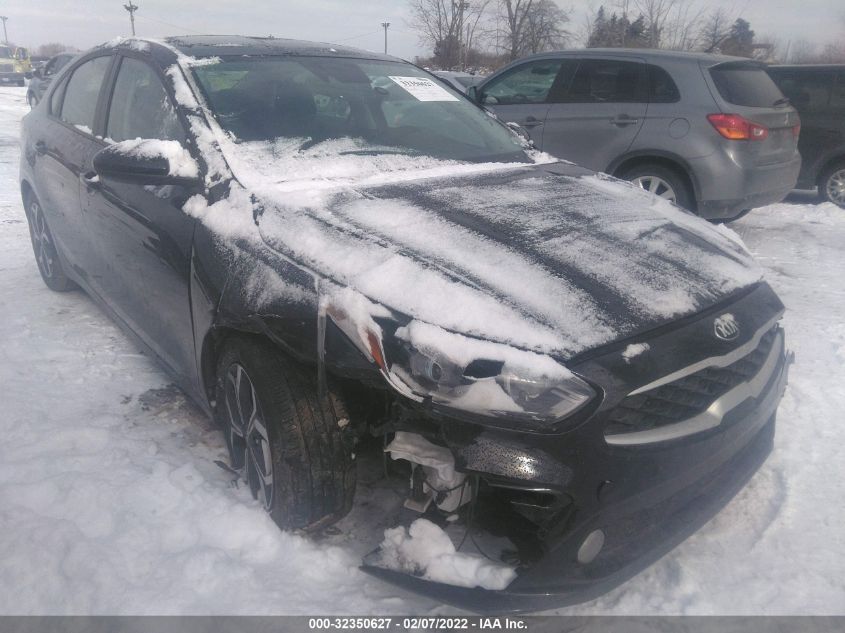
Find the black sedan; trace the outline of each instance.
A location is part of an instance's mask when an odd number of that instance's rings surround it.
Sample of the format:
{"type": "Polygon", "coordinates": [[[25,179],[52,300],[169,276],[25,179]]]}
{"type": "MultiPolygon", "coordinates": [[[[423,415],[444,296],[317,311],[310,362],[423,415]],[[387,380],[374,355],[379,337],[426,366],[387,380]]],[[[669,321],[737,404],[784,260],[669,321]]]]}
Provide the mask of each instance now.
{"type": "Polygon", "coordinates": [[[512,573],[501,586],[453,586],[417,567],[405,575],[377,552],[368,559],[367,571],[456,604],[501,611],[557,606],[590,598],[618,584],[673,547],[717,511],[747,480],[769,453],[788,363],[780,320],[783,306],[738,238],[627,184],[534,151],[514,131],[419,68],[391,57],[310,42],[225,36],[115,41],[75,58],[23,123],[20,183],[38,266],[46,285],[57,291],[83,287],[224,429],[232,465],[280,527],[318,530],[345,515],[354,500],[357,448],[368,436],[382,438],[393,458],[409,465],[409,508],[440,525],[457,518],[473,532],[509,538],[512,573]]]}

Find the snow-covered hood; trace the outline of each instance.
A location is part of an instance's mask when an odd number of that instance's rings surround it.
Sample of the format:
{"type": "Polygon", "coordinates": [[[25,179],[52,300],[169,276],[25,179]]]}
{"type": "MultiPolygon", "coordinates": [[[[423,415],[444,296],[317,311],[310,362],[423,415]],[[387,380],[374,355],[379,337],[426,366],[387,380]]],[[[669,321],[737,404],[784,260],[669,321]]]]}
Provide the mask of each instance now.
{"type": "Polygon", "coordinates": [[[310,196],[285,195],[265,205],[258,221],[260,235],[271,248],[313,269],[317,274],[355,290],[385,307],[452,331],[567,358],[589,348],[629,336],[701,310],[760,279],[761,272],[734,232],[716,227],[630,185],[561,163],[446,177],[416,179],[362,188],[342,187],[310,196]]]}

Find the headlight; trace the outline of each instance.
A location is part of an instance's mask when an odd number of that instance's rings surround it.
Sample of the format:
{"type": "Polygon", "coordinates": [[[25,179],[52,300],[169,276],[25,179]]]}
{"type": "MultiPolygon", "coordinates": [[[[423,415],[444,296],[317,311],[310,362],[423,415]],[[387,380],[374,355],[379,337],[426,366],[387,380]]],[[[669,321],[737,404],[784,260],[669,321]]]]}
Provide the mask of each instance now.
{"type": "Polygon", "coordinates": [[[506,345],[463,336],[420,321],[413,321],[395,330],[395,334],[386,333],[376,318],[395,323],[390,312],[347,287],[325,295],[321,300],[320,314],[331,318],[365,356],[377,366],[390,385],[402,395],[419,402],[426,400],[449,408],[513,422],[549,426],[581,409],[596,396],[596,392],[585,382],[549,356],[517,349],[506,345]]]}
{"type": "Polygon", "coordinates": [[[460,410],[493,417],[504,417],[517,420],[522,419],[549,424],[575,413],[596,396],[595,391],[585,382],[548,356],[520,350],[504,345],[464,337],[418,321],[396,331],[397,344],[390,360],[389,372],[415,394],[439,404],[460,410]]]}

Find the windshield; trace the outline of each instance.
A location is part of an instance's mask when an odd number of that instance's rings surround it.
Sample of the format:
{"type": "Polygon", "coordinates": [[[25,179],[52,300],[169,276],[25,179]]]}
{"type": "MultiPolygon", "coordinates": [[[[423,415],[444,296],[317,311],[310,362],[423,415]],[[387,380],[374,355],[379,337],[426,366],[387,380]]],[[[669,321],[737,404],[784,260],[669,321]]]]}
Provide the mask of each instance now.
{"type": "Polygon", "coordinates": [[[0,58],[12,58],[12,52],[10,48],[6,46],[0,46],[0,58]]]}
{"type": "Polygon", "coordinates": [[[505,127],[450,88],[444,86],[422,70],[405,63],[344,58],[299,57],[248,59],[236,58],[194,67],[193,72],[215,116],[223,128],[241,142],[287,139],[295,142],[276,143],[292,153],[304,152],[325,144],[327,153],[371,155],[398,154],[474,162],[528,162],[519,139],[505,127]]]}

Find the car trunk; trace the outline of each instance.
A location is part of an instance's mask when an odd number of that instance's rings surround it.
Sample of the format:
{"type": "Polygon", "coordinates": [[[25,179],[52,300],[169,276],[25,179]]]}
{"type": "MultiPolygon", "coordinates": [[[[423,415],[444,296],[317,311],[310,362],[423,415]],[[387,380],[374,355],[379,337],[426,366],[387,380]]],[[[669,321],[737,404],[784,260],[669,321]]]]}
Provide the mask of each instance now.
{"type": "Polygon", "coordinates": [[[764,65],[750,61],[732,61],[711,66],[707,70],[725,113],[737,114],[750,121],[768,129],[768,135],[763,139],[746,142],[742,152],[754,165],[763,166],[787,162],[794,157],[798,142],[797,127],[800,121],[797,113],[765,71],[764,65]]]}

